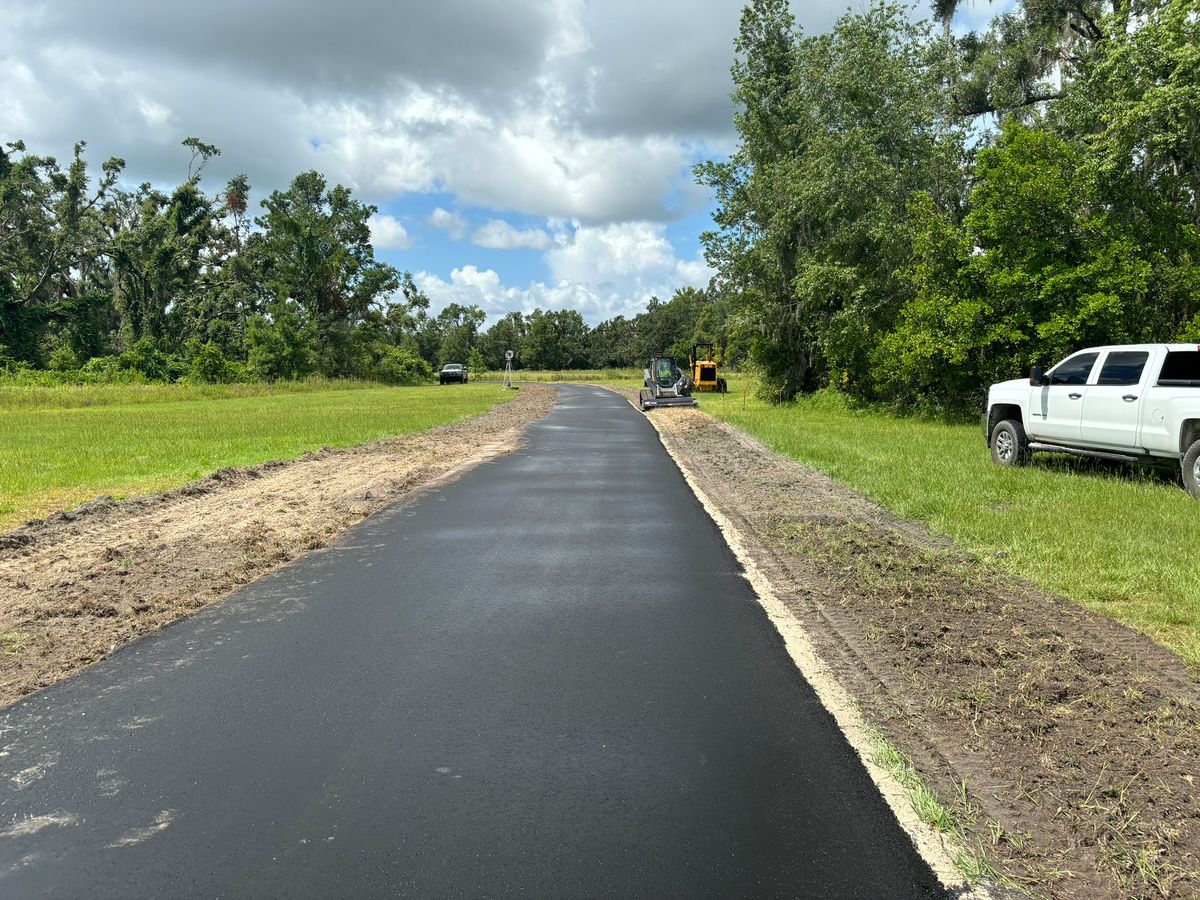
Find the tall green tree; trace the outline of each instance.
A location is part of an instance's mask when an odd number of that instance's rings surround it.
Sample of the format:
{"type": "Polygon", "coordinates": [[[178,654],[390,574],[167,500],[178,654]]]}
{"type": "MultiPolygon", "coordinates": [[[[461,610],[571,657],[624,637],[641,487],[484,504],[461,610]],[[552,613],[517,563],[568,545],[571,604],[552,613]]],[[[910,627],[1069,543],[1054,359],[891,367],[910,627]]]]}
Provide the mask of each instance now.
{"type": "Polygon", "coordinates": [[[526,335],[527,327],[524,315],[518,310],[506,314],[480,336],[478,346],[487,367],[493,370],[502,370],[506,364],[505,355],[507,351],[512,350],[515,357],[520,358],[526,335]]]}
{"type": "Polygon", "coordinates": [[[175,308],[173,319],[178,341],[191,353],[194,348],[214,343],[228,360],[246,360],[247,352],[245,341],[249,320],[264,312],[274,300],[266,285],[263,235],[253,233],[248,212],[250,185],[245,175],[238,175],[230,179],[225,190],[212,199],[213,219],[198,288],[186,301],[175,308]]]}
{"type": "Polygon", "coordinates": [[[246,340],[251,371],[256,377],[269,381],[280,379],[294,380],[310,375],[318,368],[319,346],[316,324],[293,300],[285,299],[272,304],[264,315],[257,316],[249,321],[246,340]]]}
{"type": "Polygon", "coordinates": [[[103,320],[101,288],[105,277],[103,256],[107,239],[101,214],[125,163],[116,157],[103,164],[100,179],[93,186],[87,172],[83,141],[75,145],[73,158],[65,172],[53,158],[29,154],[21,141],[0,146],[0,354],[35,365],[44,363],[45,339],[52,327],[62,329],[82,351],[93,343],[103,320]]]}
{"type": "Polygon", "coordinates": [[[595,368],[624,367],[641,365],[636,347],[637,332],[635,322],[619,315],[611,319],[603,321],[590,331],[588,359],[591,366],[595,368]]]}
{"type": "Polygon", "coordinates": [[[520,361],[523,368],[555,370],[582,368],[588,366],[587,351],[588,328],[581,314],[575,310],[563,310],[545,311],[537,309],[527,317],[528,329],[524,342],[520,361]]]}
{"type": "Polygon", "coordinates": [[[914,198],[912,211],[918,234],[913,262],[906,270],[917,292],[904,308],[896,328],[881,340],[873,362],[888,397],[903,404],[944,408],[976,407],[988,382],[1006,379],[1036,363],[1048,363],[1081,346],[1160,339],[1170,326],[1150,315],[1155,254],[1119,213],[1103,202],[1103,187],[1085,153],[1060,136],[1010,122],[997,145],[981,151],[974,171],[978,180],[966,218],[960,225],[937,211],[927,195],[914,198]]]}
{"type": "Polygon", "coordinates": [[[294,301],[302,315],[314,325],[320,350],[319,370],[330,377],[348,374],[353,366],[351,332],[373,306],[380,304],[400,287],[400,273],[391,266],[375,260],[368,220],[378,209],[356,200],[349,189],[340,185],[328,189],[324,176],[314,170],[298,175],[286,191],[275,191],[262,203],[267,212],[256,220],[263,233],[262,251],[266,258],[265,283],[277,302],[294,301]]]}
{"type": "Polygon", "coordinates": [[[906,270],[917,295],[906,305],[897,328],[881,342],[873,364],[894,402],[955,407],[974,405],[988,383],[1087,344],[1162,340],[1200,334],[1196,298],[1200,290],[1195,198],[1197,109],[1200,95],[1198,3],[1169,4],[1023,4],[1000,26],[1018,34],[1041,31],[1063,65],[1059,84],[1035,102],[1044,114],[1030,117],[1030,104],[1010,95],[1007,121],[995,143],[980,150],[971,172],[973,186],[964,220],[941,214],[927,198],[915,198],[911,207],[919,224],[913,264],[906,270]]]}
{"type": "Polygon", "coordinates": [[[752,353],[769,371],[770,388],[786,398],[815,383],[813,329],[794,301],[792,284],[795,277],[801,231],[790,219],[790,204],[782,183],[788,161],[804,152],[806,136],[793,126],[797,118],[790,98],[801,64],[797,44],[799,37],[787,0],[753,0],[742,12],[733,65],[735,124],[740,139],[735,154],[726,162],[705,162],[696,167],[697,180],[713,190],[718,205],[713,217],[718,229],[702,234],[707,261],[717,270],[716,287],[736,300],[755,324],[756,334],[752,353]]]}
{"type": "Polygon", "coordinates": [[[698,178],[717,193],[716,231],[703,235],[708,261],[718,270],[716,284],[754,331],[750,352],[763,372],[768,393],[783,400],[830,380],[868,397],[875,392],[868,361],[877,338],[890,327],[911,289],[898,272],[912,253],[912,236],[907,217],[909,195],[923,190],[942,208],[957,208],[962,202],[963,137],[948,114],[943,82],[933,60],[943,53],[939,37],[909,20],[905,7],[879,2],[863,13],[843,15],[829,35],[799,36],[783,0],[757,0],[744,10],[733,73],[740,143],[731,161],[698,166],[698,178]]]}
{"type": "Polygon", "coordinates": [[[1153,266],[1142,312],[1160,337],[1200,335],[1200,4],[1194,0],[1177,0],[1169,3],[1139,4],[1134,26],[1116,13],[1100,21],[1111,37],[1097,43],[1089,57],[1087,76],[1070,83],[1048,124],[1057,131],[1072,138],[1095,168],[1106,208],[1126,223],[1153,266]]]}
{"type": "Polygon", "coordinates": [[[466,364],[476,346],[478,332],[486,318],[486,314],[479,306],[451,303],[440,312],[437,317],[438,327],[441,337],[438,353],[438,365],[456,362],[466,364]]]}
{"type": "Polygon", "coordinates": [[[108,253],[112,263],[113,300],[121,316],[121,334],[125,347],[143,338],[155,341],[168,340],[177,333],[180,318],[184,317],[192,299],[200,292],[206,253],[213,236],[214,214],[211,202],[201,191],[196,180],[189,180],[168,195],[144,183],[134,194],[123,194],[114,206],[120,216],[108,253]],[[175,315],[176,322],[168,323],[168,315],[175,315]]]}

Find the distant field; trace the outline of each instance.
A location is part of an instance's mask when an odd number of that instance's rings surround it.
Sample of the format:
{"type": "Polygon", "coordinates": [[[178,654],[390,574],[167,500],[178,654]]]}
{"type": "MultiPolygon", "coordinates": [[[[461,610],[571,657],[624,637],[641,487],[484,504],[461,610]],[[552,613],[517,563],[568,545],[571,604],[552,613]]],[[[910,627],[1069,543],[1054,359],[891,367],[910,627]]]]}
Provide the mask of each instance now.
{"type": "Polygon", "coordinates": [[[97,384],[93,385],[17,386],[0,383],[0,412],[20,408],[50,409],[110,405],[124,405],[256,397],[338,391],[354,391],[380,387],[377,383],[347,380],[328,381],[321,379],[307,381],[241,384],[97,384]]]}
{"type": "Polygon", "coordinates": [[[772,448],[839,479],[901,515],[927,524],[992,564],[1024,576],[1105,615],[1144,631],[1200,667],[1200,571],[1194,556],[1200,544],[1200,502],[1191,499],[1177,483],[1177,470],[1163,472],[1130,466],[1120,467],[1042,454],[1026,469],[1008,470],[992,465],[979,426],[953,425],[852,410],[836,397],[820,396],[778,408],[756,399],[743,380],[734,378],[728,396],[701,396],[701,407],[752,434],[772,448]]]}
{"type": "Polygon", "coordinates": [[[402,387],[318,382],[282,385],[185,386],[181,385],[0,388],[0,530],[107,493],[121,497],[173,488],[222,468],[292,458],[322,447],[344,447],[381,438],[410,433],[480,414],[508,397],[493,385],[402,387]]]}
{"type": "MultiPolygon", "coordinates": [[[[513,374],[514,381],[539,382],[566,382],[617,383],[638,386],[643,382],[641,369],[629,368],[624,369],[574,370],[515,370],[513,374]]],[[[482,372],[471,377],[483,381],[502,381],[504,374],[503,370],[482,372]]]]}

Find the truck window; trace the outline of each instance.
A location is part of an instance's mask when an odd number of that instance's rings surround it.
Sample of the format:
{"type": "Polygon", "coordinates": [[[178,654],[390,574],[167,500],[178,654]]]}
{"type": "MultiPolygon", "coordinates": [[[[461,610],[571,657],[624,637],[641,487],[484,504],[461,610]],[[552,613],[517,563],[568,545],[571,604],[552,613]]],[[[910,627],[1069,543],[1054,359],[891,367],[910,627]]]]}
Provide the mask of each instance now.
{"type": "Polygon", "coordinates": [[[1135,385],[1139,383],[1150,354],[1146,351],[1113,351],[1108,354],[1104,362],[1097,384],[1102,385],[1135,385]]]}
{"type": "Polygon", "coordinates": [[[1098,352],[1089,352],[1072,357],[1061,364],[1051,373],[1050,385],[1085,385],[1093,366],[1099,355],[1098,352]]]}
{"type": "Polygon", "coordinates": [[[1200,351],[1175,351],[1168,353],[1159,377],[1159,384],[1166,386],[1189,386],[1200,387],[1200,351]]]}

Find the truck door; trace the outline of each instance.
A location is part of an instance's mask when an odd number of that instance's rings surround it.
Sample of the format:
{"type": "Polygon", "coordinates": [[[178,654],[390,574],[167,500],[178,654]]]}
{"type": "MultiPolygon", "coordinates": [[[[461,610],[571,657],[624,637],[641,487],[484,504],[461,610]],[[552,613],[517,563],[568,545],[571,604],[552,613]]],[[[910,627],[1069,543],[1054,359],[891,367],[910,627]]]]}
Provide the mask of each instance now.
{"type": "Polygon", "coordinates": [[[1096,383],[1086,387],[1086,393],[1082,401],[1081,438],[1084,443],[1092,446],[1130,450],[1138,447],[1142,386],[1142,381],[1150,355],[1148,350],[1113,350],[1105,354],[1096,383]]]}
{"type": "Polygon", "coordinates": [[[1074,445],[1080,442],[1083,401],[1090,373],[1099,356],[1099,351],[1092,351],[1077,354],[1063,361],[1050,372],[1050,384],[1034,390],[1031,405],[1031,417],[1030,426],[1027,430],[1031,437],[1074,445]]]}

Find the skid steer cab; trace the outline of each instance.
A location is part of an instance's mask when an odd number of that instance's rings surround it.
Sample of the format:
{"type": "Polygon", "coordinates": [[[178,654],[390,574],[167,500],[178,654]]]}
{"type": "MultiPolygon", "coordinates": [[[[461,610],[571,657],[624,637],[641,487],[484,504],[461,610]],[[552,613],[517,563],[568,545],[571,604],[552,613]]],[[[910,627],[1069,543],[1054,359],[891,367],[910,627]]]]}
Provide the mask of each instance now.
{"type": "Polygon", "coordinates": [[[725,379],[718,376],[718,365],[715,358],[715,345],[711,343],[699,343],[693,346],[690,361],[691,375],[694,390],[702,392],[708,392],[727,393],[727,383],[725,379]]]}
{"type": "Polygon", "coordinates": [[[682,406],[696,406],[696,401],[691,397],[692,379],[680,369],[673,359],[666,357],[655,357],[650,359],[644,371],[644,386],[639,395],[639,406],[643,411],[659,407],[682,406]]]}

